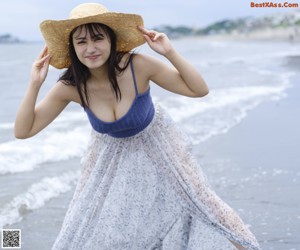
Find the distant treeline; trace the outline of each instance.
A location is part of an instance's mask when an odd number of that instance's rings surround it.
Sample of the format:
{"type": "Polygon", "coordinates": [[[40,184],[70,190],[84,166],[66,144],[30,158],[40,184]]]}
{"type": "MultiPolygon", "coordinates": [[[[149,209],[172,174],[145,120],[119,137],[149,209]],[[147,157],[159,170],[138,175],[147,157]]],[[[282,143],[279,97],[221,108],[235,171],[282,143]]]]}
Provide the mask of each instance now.
{"type": "Polygon", "coordinates": [[[185,26],[180,26],[174,27],[167,25],[160,26],[153,28],[159,31],[165,33],[172,38],[184,36],[196,36],[205,35],[222,34],[241,33],[245,33],[257,30],[268,28],[282,28],[289,27],[300,28],[300,11],[296,12],[284,13],[274,15],[270,15],[258,18],[252,17],[239,18],[234,20],[227,19],[213,23],[205,27],[201,28],[193,28],[185,26]]]}

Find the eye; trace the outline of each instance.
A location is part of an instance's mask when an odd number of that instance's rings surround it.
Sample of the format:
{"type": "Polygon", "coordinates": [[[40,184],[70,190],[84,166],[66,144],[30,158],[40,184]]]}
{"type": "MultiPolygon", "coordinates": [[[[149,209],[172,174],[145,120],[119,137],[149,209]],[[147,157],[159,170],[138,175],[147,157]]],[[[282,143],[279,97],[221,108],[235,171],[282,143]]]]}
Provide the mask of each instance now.
{"type": "Polygon", "coordinates": [[[81,40],[76,43],[78,44],[84,44],[86,42],[83,40],[81,40]]]}
{"type": "Polygon", "coordinates": [[[94,38],[94,41],[100,41],[104,39],[105,38],[101,35],[96,35],[98,36],[94,36],[93,40],[94,38]]]}

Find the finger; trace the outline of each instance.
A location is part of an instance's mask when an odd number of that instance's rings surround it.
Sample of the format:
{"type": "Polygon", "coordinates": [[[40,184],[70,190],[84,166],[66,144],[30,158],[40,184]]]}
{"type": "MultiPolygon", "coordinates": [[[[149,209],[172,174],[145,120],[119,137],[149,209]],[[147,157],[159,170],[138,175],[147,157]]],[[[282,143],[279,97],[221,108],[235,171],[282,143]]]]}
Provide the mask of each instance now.
{"type": "Polygon", "coordinates": [[[162,33],[159,33],[155,34],[155,35],[152,40],[154,41],[161,37],[163,37],[164,34],[162,33]]]}
{"type": "Polygon", "coordinates": [[[46,44],[43,49],[38,56],[38,59],[42,58],[48,54],[48,47],[46,44]]]}
{"type": "Polygon", "coordinates": [[[36,61],[35,65],[38,67],[42,67],[44,65],[48,62],[50,61],[50,55],[47,55],[43,57],[36,61]]]}
{"type": "Polygon", "coordinates": [[[143,35],[149,45],[153,44],[152,43],[152,42],[151,38],[147,35],[143,35]]]}
{"type": "Polygon", "coordinates": [[[137,26],[138,29],[145,34],[147,34],[149,32],[145,27],[141,26],[137,26]]]}
{"type": "Polygon", "coordinates": [[[151,37],[152,39],[156,34],[157,33],[159,32],[152,30],[148,30],[145,28],[141,26],[138,26],[138,29],[145,34],[151,37]]]}
{"type": "Polygon", "coordinates": [[[49,54],[45,56],[42,58],[42,60],[44,63],[50,60],[51,58],[51,56],[49,54]]]}
{"type": "Polygon", "coordinates": [[[42,51],[41,50],[41,54],[40,54],[42,57],[46,55],[44,54],[46,54],[48,49],[46,45],[45,45],[42,51]]]}
{"type": "Polygon", "coordinates": [[[49,53],[46,57],[45,55],[45,62],[46,62],[50,61],[51,57],[51,55],[49,53]]]}
{"type": "Polygon", "coordinates": [[[51,58],[50,54],[49,56],[48,54],[44,61],[43,67],[49,67],[50,62],[51,58]]]}
{"type": "Polygon", "coordinates": [[[154,36],[159,32],[152,30],[150,30],[150,32],[149,30],[147,34],[152,38],[156,37],[154,36]]]}
{"type": "Polygon", "coordinates": [[[46,44],[44,48],[45,54],[46,55],[50,54],[49,53],[48,50],[48,46],[46,44]]]}

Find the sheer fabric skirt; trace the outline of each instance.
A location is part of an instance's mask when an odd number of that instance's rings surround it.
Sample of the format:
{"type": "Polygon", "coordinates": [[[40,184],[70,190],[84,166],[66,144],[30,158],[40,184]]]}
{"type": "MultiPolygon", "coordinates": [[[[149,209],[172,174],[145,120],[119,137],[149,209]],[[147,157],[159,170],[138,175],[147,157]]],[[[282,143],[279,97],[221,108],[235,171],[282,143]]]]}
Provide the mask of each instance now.
{"type": "Polygon", "coordinates": [[[210,187],[200,167],[192,154],[192,145],[187,137],[160,106],[155,104],[155,116],[146,129],[134,136],[126,138],[115,138],[92,130],[89,143],[81,163],[81,174],[74,195],[67,212],[60,232],[52,248],[54,250],[80,250],[84,249],[95,250],[215,250],[235,249],[228,239],[234,241],[248,249],[260,249],[255,238],[235,212],[223,201],[218,197],[210,187]]]}

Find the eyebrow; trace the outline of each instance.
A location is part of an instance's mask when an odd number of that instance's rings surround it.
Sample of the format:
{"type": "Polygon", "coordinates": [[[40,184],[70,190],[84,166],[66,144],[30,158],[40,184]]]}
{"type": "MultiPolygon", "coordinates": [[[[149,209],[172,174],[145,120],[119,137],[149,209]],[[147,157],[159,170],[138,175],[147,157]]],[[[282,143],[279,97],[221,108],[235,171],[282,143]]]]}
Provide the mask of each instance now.
{"type": "MultiPolygon", "coordinates": [[[[104,35],[100,33],[93,35],[92,38],[102,37],[103,39],[104,35]]],[[[82,37],[75,37],[75,40],[85,40],[86,38],[86,36],[82,37]]]]}
{"type": "Polygon", "coordinates": [[[99,34],[95,34],[91,37],[93,38],[98,37],[103,37],[105,36],[101,33],[97,33],[99,34]]]}
{"type": "Polygon", "coordinates": [[[75,40],[82,40],[86,39],[86,37],[75,37],[75,40]]]}

